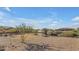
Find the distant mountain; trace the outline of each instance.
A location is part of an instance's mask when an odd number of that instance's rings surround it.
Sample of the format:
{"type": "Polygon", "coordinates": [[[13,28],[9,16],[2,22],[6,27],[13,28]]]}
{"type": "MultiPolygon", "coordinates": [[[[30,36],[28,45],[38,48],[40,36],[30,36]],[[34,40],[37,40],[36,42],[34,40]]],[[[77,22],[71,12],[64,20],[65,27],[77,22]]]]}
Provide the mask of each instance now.
{"type": "Polygon", "coordinates": [[[61,29],[56,29],[56,31],[67,31],[74,30],[74,28],[59,28],[61,29]]]}
{"type": "Polygon", "coordinates": [[[4,26],[0,26],[0,29],[7,29],[5,30],[9,29],[13,29],[13,27],[4,26]]]}

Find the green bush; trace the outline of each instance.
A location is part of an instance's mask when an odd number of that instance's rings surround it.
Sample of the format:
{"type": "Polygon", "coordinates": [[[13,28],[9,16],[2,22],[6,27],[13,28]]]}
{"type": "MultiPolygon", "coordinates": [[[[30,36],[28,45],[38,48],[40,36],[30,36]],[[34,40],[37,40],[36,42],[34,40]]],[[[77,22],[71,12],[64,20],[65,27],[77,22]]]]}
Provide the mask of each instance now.
{"type": "Polygon", "coordinates": [[[76,32],[74,31],[64,31],[60,34],[59,35],[59,36],[70,37],[74,37],[78,36],[76,32]]]}
{"type": "Polygon", "coordinates": [[[45,28],[43,29],[42,30],[43,33],[47,38],[48,34],[48,30],[49,29],[45,28]]]}
{"type": "Polygon", "coordinates": [[[24,24],[22,24],[16,27],[17,32],[22,34],[21,37],[21,38],[22,41],[20,42],[24,43],[25,39],[25,34],[28,33],[32,33],[33,29],[31,26],[27,26],[24,24]]]}
{"type": "Polygon", "coordinates": [[[20,24],[22,25],[16,26],[17,33],[18,32],[23,34],[26,33],[30,33],[34,30],[33,29],[31,26],[27,26],[24,24],[20,24]]]}
{"type": "Polygon", "coordinates": [[[17,33],[16,29],[10,29],[6,31],[10,32],[8,33],[17,33]]]}

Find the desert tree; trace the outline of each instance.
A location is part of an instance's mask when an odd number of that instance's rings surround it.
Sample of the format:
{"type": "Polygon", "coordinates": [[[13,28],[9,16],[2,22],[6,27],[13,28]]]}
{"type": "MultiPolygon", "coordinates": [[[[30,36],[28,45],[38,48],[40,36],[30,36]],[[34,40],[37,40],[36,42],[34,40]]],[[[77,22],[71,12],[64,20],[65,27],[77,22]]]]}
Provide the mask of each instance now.
{"type": "Polygon", "coordinates": [[[38,35],[38,33],[39,29],[34,29],[33,31],[34,35],[38,35]]]}
{"type": "Polygon", "coordinates": [[[20,24],[22,25],[16,26],[16,28],[17,32],[21,34],[21,38],[23,43],[25,39],[25,34],[27,33],[31,33],[33,30],[34,29],[30,26],[26,26],[26,24],[24,23],[20,24]]]}
{"type": "Polygon", "coordinates": [[[48,29],[47,28],[43,28],[42,31],[43,33],[47,38],[48,34],[48,29]]]}

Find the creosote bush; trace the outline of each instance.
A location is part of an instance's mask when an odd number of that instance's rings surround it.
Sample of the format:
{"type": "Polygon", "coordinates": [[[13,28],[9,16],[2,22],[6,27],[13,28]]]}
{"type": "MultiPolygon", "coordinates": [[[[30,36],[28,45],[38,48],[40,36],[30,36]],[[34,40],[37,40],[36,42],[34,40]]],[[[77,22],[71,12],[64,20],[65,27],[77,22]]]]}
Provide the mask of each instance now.
{"type": "Polygon", "coordinates": [[[65,31],[60,34],[59,35],[59,36],[68,37],[74,37],[78,36],[76,32],[72,31],[65,31]]]}
{"type": "Polygon", "coordinates": [[[45,36],[46,38],[48,35],[48,30],[49,29],[46,28],[42,29],[43,33],[45,36]]]}

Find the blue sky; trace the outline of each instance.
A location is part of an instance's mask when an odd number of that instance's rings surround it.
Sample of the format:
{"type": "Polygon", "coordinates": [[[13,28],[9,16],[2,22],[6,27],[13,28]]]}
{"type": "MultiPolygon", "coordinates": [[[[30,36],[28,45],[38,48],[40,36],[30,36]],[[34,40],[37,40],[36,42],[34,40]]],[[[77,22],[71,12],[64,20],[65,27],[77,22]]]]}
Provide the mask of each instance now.
{"type": "Polygon", "coordinates": [[[74,8],[68,7],[69,8],[65,7],[0,7],[0,25],[3,26],[16,26],[21,24],[24,23],[27,25],[32,26],[35,28],[55,28],[53,29],[58,28],[69,27],[74,28],[79,27],[79,8],[73,7],[74,8]]]}

